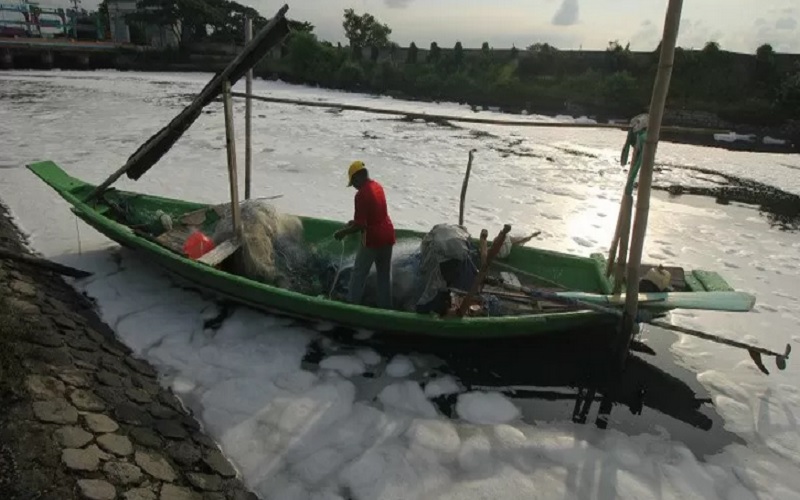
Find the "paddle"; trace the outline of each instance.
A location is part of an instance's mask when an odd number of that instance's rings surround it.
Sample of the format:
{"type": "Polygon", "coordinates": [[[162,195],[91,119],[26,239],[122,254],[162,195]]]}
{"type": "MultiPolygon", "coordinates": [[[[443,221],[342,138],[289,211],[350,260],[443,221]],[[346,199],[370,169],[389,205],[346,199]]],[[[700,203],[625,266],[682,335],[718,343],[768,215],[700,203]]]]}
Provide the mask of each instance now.
{"type": "Polygon", "coordinates": [[[784,354],[778,353],[765,348],[759,347],[705,333],[700,331],[670,324],[658,321],[649,321],[648,323],[662,328],[697,337],[719,343],[747,350],[755,363],[763,373],[769,374],[761,359],[762,354],[773,356],[776,358],[776,365],[782,372],[786,367],[786,363],[791,352],[791,345],[787,343],[784,354]]]}
{"type": "MultiPolygon", "coordinates": [[[[754,362],[763,373],[769,374],[761,359],[762,354],[776,357],[776,365],[779,370],[784,370],[791,351],[791,345],[787,344],[784,353],[779,353],[771,350],[691,329],[649,319],[645,310],[640,310],[637,316],[637,322],[650,324],[664,329],[697,337],[717,343],[747,350],[754,362]]],[[[487,282],[515,291],[523,293],[533,298],[555,302],[559,302],[569,305],[577,306],[616,316],[621,318],[624,313],[620,310],[588,302],[558,293],[548,292],[509,284],[495,278],[487,278],[487,282]]],[[[620,301],[620,305],[624,305],[624,301],[620,301]]]]}

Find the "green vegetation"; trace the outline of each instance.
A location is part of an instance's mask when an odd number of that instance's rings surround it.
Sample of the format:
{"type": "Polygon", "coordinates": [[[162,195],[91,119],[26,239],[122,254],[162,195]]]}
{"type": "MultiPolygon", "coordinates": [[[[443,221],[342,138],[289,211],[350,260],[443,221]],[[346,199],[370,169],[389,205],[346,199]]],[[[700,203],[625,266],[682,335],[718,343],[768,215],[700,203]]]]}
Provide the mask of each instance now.
{"type": "MultiPolygon", "coordinates": [[[[405,49],[390,41],[392,30],[369,14],[357,14],[350,8],[344,11],[342,25],[350,47],[319,40],[308,23],[292,22],[294,30],[282,48],[280,57],[265,60],[255,69],[258,76],[339,89],[379,93],[414,99],[443,100],[543,113],[565,112],[566,102],[588,112],[626,117],[647,110],[657,69],[660,47],[651,53],[633,52],[616,41],[610,42],[605,51],[562,51],[547,44],[534,44],[521,51],[517,47],[497,51],[484,42],[480,50],[466,50],[460,42],[446,49],[434,42],[424,52],[413,42],[405,49]]],[[[755,57],[723,51],[717,43],[710,42],[700,51],[677,50],[668,104],[670,108],[711,112],[728,121],[758,125],[778,125],[788,118],[800,116],[800,66],[781,68],[771,45],[758,47],[755,57]]],[[[172,26],[182,23],[181,41],[243,41],[242,28],[244,15],[255,16],[255,29],[267,21],[254,10],[230,0],[140,0],[138,5],[152,9],[139,15],[140,20],[172,26]]]]}

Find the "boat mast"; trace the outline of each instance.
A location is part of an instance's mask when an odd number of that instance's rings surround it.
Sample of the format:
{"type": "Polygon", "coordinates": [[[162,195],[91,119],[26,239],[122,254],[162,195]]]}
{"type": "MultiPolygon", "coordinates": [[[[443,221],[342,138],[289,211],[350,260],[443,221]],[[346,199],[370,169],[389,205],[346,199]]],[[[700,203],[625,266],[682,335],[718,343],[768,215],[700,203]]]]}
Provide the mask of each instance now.
{"type": "Polygon", "coordinates": [[[664,25],[659,64],[651,100],[647,136],[644,146],[637,196],[635,217],[627,265],[626,302],[625,313],[623,317],[618,340],[618,351],[622,364],[627,358],[630,344],[635,332],[634,326],[638,311],[639,274],[648,220],[654,161],[661,129],[661,124],[672,73],[677,36],[679,31],[683,0],[669,0],[664,25]]]}

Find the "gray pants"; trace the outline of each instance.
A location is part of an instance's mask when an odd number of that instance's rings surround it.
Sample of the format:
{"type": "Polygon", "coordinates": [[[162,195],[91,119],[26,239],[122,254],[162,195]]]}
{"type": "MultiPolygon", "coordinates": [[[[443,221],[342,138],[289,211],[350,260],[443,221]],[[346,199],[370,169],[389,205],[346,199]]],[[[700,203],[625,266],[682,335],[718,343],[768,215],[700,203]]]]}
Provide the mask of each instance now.
{"type": "Polygon", "coordinates": [[[376,248],[369,248],[362,245],[356,256],[350,280],[348,301],[352,303],[361,304],[367,279],[374,263],[376,268],[377,286],[377,293],[376,302],[378,307],[388,309],[392,308],[392,297],[391,266],[393,245],[376,248]]]}

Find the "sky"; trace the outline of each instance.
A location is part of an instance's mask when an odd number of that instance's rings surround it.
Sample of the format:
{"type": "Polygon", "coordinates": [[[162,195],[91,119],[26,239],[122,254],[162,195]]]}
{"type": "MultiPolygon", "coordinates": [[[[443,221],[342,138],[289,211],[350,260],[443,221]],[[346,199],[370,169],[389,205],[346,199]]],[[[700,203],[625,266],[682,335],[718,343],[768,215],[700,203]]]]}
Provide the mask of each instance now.
{"type": "MultiPolygon", "coordinates": [[[[650,51],[656,47],[661,36],[668,0],[270,0],[237,0],[254,8],[268,18],[285,3],[289,5],[288,16],[292,19],[305,20],[314,24],[316,33],[321,39],[345,43],[342,21],[344,8],[353,8],[359,14],[368,12],[392,28],[391,40],[404,46],[413,41],[420,47],[428,47],[433,40],[444,48],[460,40],[465,47],[479,47],[486,40],[495,48],[526,47],[537,42],[546,42],[562,49],[604,49],[610,40],[618,40],[624,45],[629,42],[632,50],[650,51]]],[[[678,45],[685,48],[701,48],[709,39],[718,42],[723,49],[753,54],[759,45],[769,42],[777,52],[800,53],[800,0],[684,0],[678,45]]],[[[83,8],[91,8],[98,0],[83,0],[83,8]]]]}

